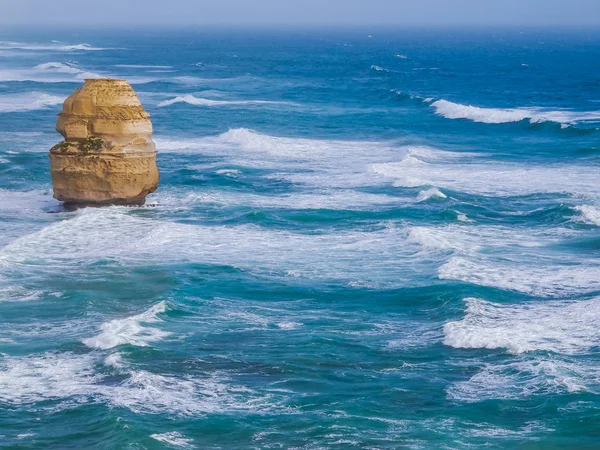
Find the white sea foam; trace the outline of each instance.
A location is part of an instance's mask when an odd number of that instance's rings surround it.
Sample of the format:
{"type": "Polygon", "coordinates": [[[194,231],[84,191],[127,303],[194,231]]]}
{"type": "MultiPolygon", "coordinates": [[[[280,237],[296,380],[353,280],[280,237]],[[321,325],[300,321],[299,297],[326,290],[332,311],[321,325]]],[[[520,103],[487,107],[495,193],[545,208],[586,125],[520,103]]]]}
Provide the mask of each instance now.
{"type": "Polygon", "coordinates": [[[396,285],[405,283],[415,271],[422,270],[417,261],[407,264],[416,247],[406,245],[406,231],[391,226],[371,232],[351,231],[328,234],[302,234],[278,230],[268,230],[252,225],[231,226],[199,225],[153,220],[128,214],[126,208],[108,208],[99,210],[87,210],[48,226],[36,233],[23,236],[0,249],[0,260],[7,264],[8,270],[26,270],[31,263],[36,270],[54,271],[58,267],[75,271],[86,265],[106,258],[128,265],[147,264],[151,261],[158,261],[162,264],[177,263],[183,259],[208,264],[226,264],[248,272],[285,276],[290,271],[295,271],[299,277],[313,277],[317,279],[335,279],[343,282],[360,281],[377,285],[396,285]],[[370,260],[370,272],[364,272],[364,259],[370,260]]]}
{"type": "Polygon", "coordinates": [[[421,148],[410,149],[402,161],[371,164],[371,171],[392,180],[395,187],[410,187],[435,186],[439,188],[490,196],[505,196],[528,195],[539,193],[576,194],[583,196],[593,196],[600,195],[600,186],[596,181],[598,169],[594,166],[572,163],[557,163],[541,165],[530,163],[517,163],[488,160],[482,155],[433,151],[431,155],[424,154],[421,148]]]}
{"type": "Polygon", "coordinates": [[[105,365],[110,366],[116,368],[122,368],[124,367],[122,355],[118,353],[113,353],[111,354],[105,358],[104,363],[105,365]]]}
{"type": "Polygon", "coordinates": [[[531,249],[537,249],[562,242],[565,238],[576,235],[577,232],[567,228],[537,229],[520,229],[515,227],[501,226],[471,226],[463,224],[454,224],[440,227],[416,226],[408,228],[408,236],[411,241],[419,244],[427,249],[444,250],[450,249],[461,255],[474,255],[482,249],[486,249],[488,255],[498,254],[504,257],[508,257],[514,254],[523,256],[531,249]]]}
{"type": "Polygon", "coordinates": [[[104,48],[94,47],[86,43],[76,44],[65,44],[57,41],[53,41],[50,43],[30,43],[7,41],[0,41],[0,49],[43,51],[59,51],[63,52],[84,51],[95,51],[108,50],[108,48],[104,48]]]}
{"type": "Polygon", "coordinates": [[[555,122],[563,124],[575,124],[579,122],[594,121],[600,120],[600,111],[592,111],[584,112],[568,110],[550,110],[538,107],[520,108],[486,108],[460,104],[441,99],[431,104],[431,107],[435,108],[437,114],[449,119],[466,119],[481,123],[496,124],[515,122],[527,120],[531,123],[551,122],[555,122]]]}
{"type": "Polygon", "coordinates": [[[297,322],[292,322],[286,321],[288,322],[281,322],[277,323],[277,325],[280,329],[285,330],[293,330],[298,328],[302,326],[302,324],[297,322]]]}
{"type": "Polygon", "coordinates": [[[172,69],[173,67],[174,66],[166,65],[154,65],[132,64],[117,64],[119,65],[114,65],[114,67],[123,68],[144,69],[172,69]]]}
{"type": "Polygon", "coordinates": [[[68,64],[57,62],[49,62],[34,67],[32,70],[47,74],[55,75],[64,73],[65,74],[70,74],[74,75],[76,80],[82,80],[90,78],[101,78],[103,75],[87,71],[84,69],[80,68],[73,64],[68,64]]]}
{"type": "Polygon", "coordinates": [[[440,279],[457,280],[479,285],[520,292],[530,295],[546,297],[558,297],[579,294],[593,293],[600,290],[600,265],[595,260],[557,250],[555,246],[570,237],[578,235],[578,231],[568,228],[522,228],[499,226],[475,226],[455,224],[441,227],[409,227],[408,232],[408,241],[419,244],[428,255],[438,254],[444,258],[449,258],[439,267],[438,274],[440,279]]]}
{"type": "Polygon", "coordinates": [[[216,373],[205,378],[164,376],[141,370],[129,372],[129,377],[121,384],[115,387],[103,386],[99,389],[99,393],[113,406],[125,407],[135,412],[163,413],[168,412],[175,414],[188,415],[242,411],[260,411],[274,407],[269,402],[268,396],[259,396],[246,387],[227,384],[229,380],[226,375],[216,373]]]}
{"type": "Polygon", "coordinates": [[[227,176],[234,177],[242,173],[240,172],[242,171],[235,169],[220,169],[215,172],[215,173],[219,175],[223,175],[227,176]]]}
{"type": "Polygon", "coordinates": [[[383,166],[407,153],[418,155],[426,159],[443,160],[455,158],[455,154],[422,146],[406,146],[394,142],[354,141],[297,138],[273,136],[242,128],[232,130],[216,136],[209,136],[197,139],[155,139],[161,152],[198,153],[206,155],[215,155],[226,159],[229,164],[244,167],[266,168],[277,171],[264,177],[287,181],[306,187],[310,186],[327,191],[321,196],[327,204],[335,203],[324,198],[329,195],[347,198],[355,196],[361,204],[360,198],[372,197],[377,203],[393,201],[393,197],[382,195],[376,201],[377,196],[352,188],[387,184],[386,179],[370,168],[372,166],[383,166]]]}
{"type": "Polygon", "coordinates": [[[438,270],[440,279],[457,280],[479,285],[520,292],[530,295],[545,297],[559,297],[600,291],[600,266],[597,261],[589,260],[581,260],[572,264],[562,264],[558,261],[549,261],[541,259],[521,262],[499,259],[495,260],[482,258],[469,259],[461,257],[453,257],[438,270]]]}
{"type": "Polygon", "coordinates": [[[598,226],[600,226],[600,208],[595,206],[587,205],[579,206],[574,209],[582,213],[574,219],[578,220],[578,221],[598,226]]]}
{"type": "Polygon", "coordinates": [[[15,437],[19,440],[26,439],[26,438],[35,436],[35,433],[21,433],[23,434],[19,434],[15,437]]]}
{"type": "MultiPolygon", "coordinates": [[[[29,81],[41,83],[60,83],[64,82],[81,83],[83,80],[91,78],[101,78],[105,77],[120,78],[119,74],[111,74],[103,72],[92,72],[80,67],[73,63],[49,62],[30,68],[6,69],[0,72],[0,81],[10,82],[11,81],[29,81]]],[[[143,84],[159,80],[161,78],[149,77],[128,76],[127,79],[131,84],[143,84]]]]}
{"type": "Polygon", "coordinates": [[[49,353],[39,357],[5,357],[0,360],[0,403],[11,404],[33,403],[45,399],[67,397],[74,395],[85,395],[88,391],[88,386],[94,383],[98,378],[94,372],[92,359],[88,356],[76,356],[72,354],[61,355],[54,353],[49,353]]]}
{"type": "Polygon", "coordinates": [[[274,105],[291,104],[286,102],[269,101],[261,100],[218,100],[196,97],[190,94],[185,94],[187,95],[178,96],[172,99],[160,102],[157,107],[164,107],[174,105],[172,104],[184,103],[196,106],[233,106],[256,105],[274,105]]]}
{"type": "Polygon", "coordinates": [[[41,109],[45,109],[62,104],[66,97],[53,95],[41,92],[28,92],[26,93],[0,95],[0,113],[38,110],[41,109]]]}
{"type": "Polygon", "coordinates": [[[19,405],[36,403],[41,401],[75,399],[80,403],[106,403],[114,407],[124,407],[136,413],[166,413],[184,415],[195,415],[207,413],[241,411],[259,411],[277,406],[270,402],[270,395],[258,395],[246,387],[229,384],[229,377],[223,373],[213,373],[206,376],[170,376],[157,374],[142,370],[130,370],[109,365],[103,371],[95,354],[78,355],[71,353],[45,353],[21,357],[7,356],[0,359],[0,404],[19,405]],[[115,371],[124,379],[117,384],[113,380],[105,381],[115,371]]]}
{"type": "Polygon", "coordinates": [[[52,198],[51,192],[43,190],[25,191],[17,191],[5,189],[0,189],[0,212],[7,212],[11,214],[20,214],[20,215],[44,212],[49,209],[54,208],[59,206],[59,202],[52,198]]]}
{"type": "Polygon", "coordinates": [[[376,71],[379,72],[389,73],[393,72],[393,71],[384,67],[376,65],[373,65],[372,64],[371,69],[376,71]]]}
{"type": "Polygon", "coordinates": [[[523,424],[516,430],[493,426],[485,423],[475,422],[466,422],[465,425],[468,425],[466,432],[470,436],[489,438],[494,438],[523,439],[524,436],[533,435],[538,435],[541,433],[549,433],[555,430],[544,425],[544,422],[540,421],[531,421],[523,424]]]}
{"type": "MultiPolygon", "coordinates": [[[[295,138],[272,136],[242,128],[232,130],[217,136],[210,136],[197,139],[155,139],[161,152],[198,153],[227,158],[228,163],[248,167],[275,169],[277,172],[265,176],[276,179],[284,179],[303,186],[313,186],[327,190],[322,197],[329,195],[348,198],[355,196],[360,204],[360,198],[369,196],[378,203],[394,201],[393,197],[379,194],[379,202],[376,195],[352,189],[356,187],[378,185],[388,182],[375,171],[370,166],[383,166],[392,160],[407,153],[429,160],[443,161],[457,158],[455,153],[438,150],[423,146],[406,146],[391,142],[353,141],[295,138]],[[377,164],[380,160],[386,163],[377,164]]],[[[325,199],[325,203],[334,203],[325,199]]]]}
{"type": "Polygon", "coordinates": [[[88,44],[77,44],[75,45],[64,45],[60,47],[61,52],[62,51],[96,51],[109,50],[109,48],[106,48],[94,47],[88,44]]]}
{"type": "Polygon", "coordinates": [[[600,391],[600,372],[597,366],[593,365],[572,362],[567,360],[539,357],[521,356],[516,360],[512,359],[505,363],[489,364],[483,365],[478,372],[468,380],[455,383],[449,386],[447,390],[448,398],[469,403],[494,399],[505,400],[516,400],[538,395],[558,395],[576,392],[589,392],[597,395],[600,391]]]}
{"type": "Polygon", "coordinates": [[[110,253],[115,255],[119,254],[118,245],[129,251],[130,243],[135,240],[140,241],[148,234],[147,230],[135,229],[144,223],[114,209],[98,214],[100,211],[82,210],[73,217],[53,223],[32,234],[23,236],[0,249],[0,261],[23,261],[29,258],[50,257],[56,262],[60,261],[68,265],[70,260],[75,266],[78,261],[94,259],[98,255],[110,253]],[[63,231],[72,235],[64,241],[70,244],[64,245],[57,237],[63,231]],[[35,245],[41,245],[45,248],[36,255],[35,245]],[[114,232],[119,229],[123,229],[124,233],[114,232]],[[107,241],[113,245],[107,246],[107,241]],[[59,254],[63,252],[63,257],[59,254]]]}
{"type": "MultiPolygon", "coordinates": [[[[351,190],[337,190],[326,189],[315,192],[274,195],[263,195],[239,192],[226,192],[221,190],[184,193],[164,190],[153,196],[157,204],[167,205],[171,208],[184,209],[194,208],[201,205],[212,206],[218,205],[223,206],[245,206],[265,208],[276,208],[297,210],[310,209],[355,210],[355,209],[368,210],[383,206],[391,207],[410,204],[414,202],[413,198],[408,198],[404,201],[398,197],[381,194],[373,194],[351,190]]],[[[234,178],[240,174],[225,173],[226,176],[234,178]]]]}
{"type": "Polygon", "coordinates": [[[467,215],[463,213],[461,213],[457,211],[456,213],[457,215],[457,219],[458,221],[466,223],[473,222],[473,220],[469,219],[467,215]]]}
{"type": "Polygon", "coordinates": [[[465,317],[459,321],[447,323],[444,327],[444,344],[457,348],[481,348],[494,349],[503,348],[513,353],[520,353],[540,350],[566,354],[585,353],[598,346],[600,335],[600,329],[597,325],[600,318],[600,299],[581,301],[543,301],[522,303],[514,305],[498,304],[475,298],[469,298],[464,300],[467,305],[465,317]]]}
{"type": "Polygon", "coordinates": [[[193,439],[187,438],[182,434],[178,432],[166,432],[168,433],[152,434],[150,437],[162,443],[181,448],[194,448],[193,439]]]}
{"type": "Polygon", "coordinates": [[[166,152],[199,152],[229,156],[234,156],[241,151],[260,154],[259,160],[263,160],[265,153],[273,157],[297,160],[302,159],[310,159],[313,163],[324,158],[334,158],[339,166],[339,158],[343,155],[349,158],[356,157],[366,153],[375,154],[378,147],[388,153],[391,145],[375,142],[361,141],[323,140],[272,136],[244,128],[230,130],[217,136],[209,136],[197,139],[163,139],[159,137],[155,140],[160,150],[166,152]]]}
{"type": "Polygon", "coordinates": [[[143,324],[159,322],[158,314],[166,312],[166,302],[162,301],[143,313],[128,318],[112,320],[101,325],[101,333],[95,337],[84,339],[82,342],[90,348],[107,349],[126,344],[143,347],[148,345],[153,342],[157,342],[170,335],[169,333],[157,328],[141,325],[143,324]]]}
{"type": "MultiPolygon", "coordinates": [[[[44,291],[35,289],[28,289],[19,285],[9,285],[5,287],[0,285],[0,302],[22,302],[39,300],[44,293],[44,291]]],[[[0,259],[0,267],[10,268],[10,265],[0,259]]],[[[1,275],[0,278],[0,282],[6,282],[1,275]]]]}
{"type": "Polygon", "coordinates": [[[99,78],[107,75],[100,74],[87,71],[73,64],[69,64],[57,62],[48,62],[36,66],[32,68],[6,69],[0,72],[0,81],[8,82],[15,81],[30,81],[42,83],[79,82],[89,78],[99,78]]]}
{"type": "Polygon", "coordinates": [[[417,201],[420,202],[426,201],[432,199],[443,199],[447,198],[447,196],[437,188],[429,188],[431,189],[424,190],[419,193],[417,197],[417,201]]]}
{"type": "Polygon", "coordinates": [[[418,244],[426,249],[441,250],[457,250],[463,252],[473,252],[478,250],[481,245],[481,241],[477,238],[473,239],[469,236],[465,236],[458,232],[452,232],[448,229],[438,229],[431,227],[425,227],[415,226],[408,229],[408,240],[418,244]]]}
{"type": "Polygon", "coordinates": [[[223,78],[205,78],[201,77],[189,76],[169,77],[169,81],[190,86],[210,85],[221,84],[241,83],[255,81],[256,79],[255,77],[248,75],[243,76],[223,78]]]}
{"type": "Polygon", "coordinates": [[[45,71],[52,71],[65,73],[78,74],[82,72],[82,70],[71,64],[67,64],[58,62],[49,62],[47,63],[40,64],[34,67],[34,70],[45,71]]]}

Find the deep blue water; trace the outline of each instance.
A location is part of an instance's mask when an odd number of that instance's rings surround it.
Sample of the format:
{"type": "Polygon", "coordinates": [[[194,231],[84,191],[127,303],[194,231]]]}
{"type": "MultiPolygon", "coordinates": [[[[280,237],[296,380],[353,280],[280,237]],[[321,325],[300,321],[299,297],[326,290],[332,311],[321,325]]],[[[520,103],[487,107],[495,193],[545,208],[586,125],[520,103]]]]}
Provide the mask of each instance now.
{"type": "Polygon", "coordinates": [[[324,449],[472,448],[600,449],[600,34],[586,31],[416,31],[96,31],[0,30],[0,447],[47,449],[273,448],[324,449]],[[161,186],[142,208],[113,207],[66,212],[52,197],[47,150],[61,139],[53,128],[63,100],[89,76],[128,78],[153,119],[161,173],[161,186]]]}

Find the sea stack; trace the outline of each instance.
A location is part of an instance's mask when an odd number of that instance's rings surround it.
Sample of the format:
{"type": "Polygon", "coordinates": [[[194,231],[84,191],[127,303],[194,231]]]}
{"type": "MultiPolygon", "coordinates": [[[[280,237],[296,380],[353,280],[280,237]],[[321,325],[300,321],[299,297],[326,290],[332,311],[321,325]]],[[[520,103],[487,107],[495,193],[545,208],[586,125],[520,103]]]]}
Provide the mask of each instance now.
{"type": "Polygon", "coordinates": [[[66,99],[56,125],[56,130],[64,137],[64,141],[54,146],[50,151],[50,166],[55,198],[69,207],[111,205],[143,205],[147,195],[158,188],[159,174],[156,162],[156,146],[152,139],[152,126],[149,114],[145,111],[133,89],[127,81],[114,79],[86,79],[84,85],[66,99]]]}

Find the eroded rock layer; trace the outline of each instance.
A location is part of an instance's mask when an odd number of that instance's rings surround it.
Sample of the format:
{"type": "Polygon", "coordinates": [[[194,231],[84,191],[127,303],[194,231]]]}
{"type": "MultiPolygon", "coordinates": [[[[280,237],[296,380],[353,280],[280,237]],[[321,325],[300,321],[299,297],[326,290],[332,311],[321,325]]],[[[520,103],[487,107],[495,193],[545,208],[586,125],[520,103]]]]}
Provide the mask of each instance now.
{"type": "Polygon", "coordinates": [[[68,97],[65,101],[55,129],[66,139],[50,149],[50,164],[55,198],[72,205],[133,204],[144,204],[146,195],[156,190],[160,178],[156,162],[156,148],[152,138],[152,123],[131,86],[125,80],[103,79],[87,79],[83,86],[68,97]]]}

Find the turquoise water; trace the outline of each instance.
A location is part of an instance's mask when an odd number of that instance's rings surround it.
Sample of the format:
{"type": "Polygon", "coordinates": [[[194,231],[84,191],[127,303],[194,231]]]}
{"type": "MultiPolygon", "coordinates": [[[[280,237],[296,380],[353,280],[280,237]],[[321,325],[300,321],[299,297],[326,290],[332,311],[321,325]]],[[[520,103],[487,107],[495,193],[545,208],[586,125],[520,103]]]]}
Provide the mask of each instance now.
{"type": "Polygon", "coordinates": [[[4,31],[0,33],[0,447],[42,449],[282,448],[325,449],[469,448],[600,448],[600,144],[600,34],[583,31],[318,31],[276,32],[174,31],[4,31]],[[153,119],[161,173],[160,188],[142,208],[113,207],[67,212],[52,197],[47,150],[61,139],[53,127],[63,99],[89,76],[123,77],[130,80],[153,119]]]}

